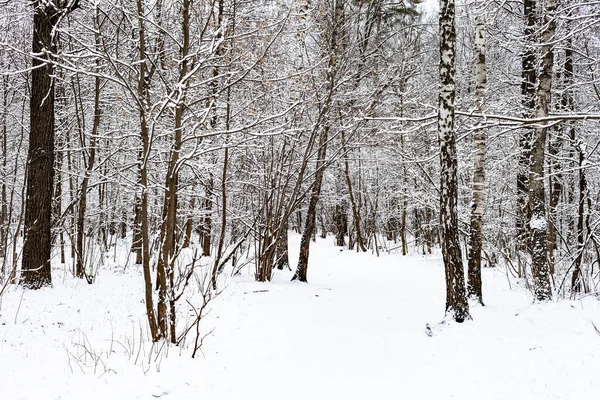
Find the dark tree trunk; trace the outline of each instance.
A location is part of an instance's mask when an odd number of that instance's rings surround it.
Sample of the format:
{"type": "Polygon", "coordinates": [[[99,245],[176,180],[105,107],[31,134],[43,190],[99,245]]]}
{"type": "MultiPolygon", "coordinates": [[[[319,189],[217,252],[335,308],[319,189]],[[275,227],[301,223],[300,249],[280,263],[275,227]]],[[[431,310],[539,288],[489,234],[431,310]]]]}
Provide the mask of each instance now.
{"type": "Polygon", "coordinates": [[[344,205],[336,204],[335,209],[334,215],[333,217],[336,229],[336,245],[341,247],[345,246],[345,237],[348,227],[347,214],[346,209],[344,205]]]}
{"type": "MultiPolygon", "coordinates": [[[[3,260],[3,266],[5,265],[8,242],[8,230],[10,222],[8,216],[7,192],[5,175],[7,170],[7,123],[8,101],[8,77],[4,76],[2,80],[3,84],[3,102],[2,135],[2,139],[1,143],[2,147],[2,184],[0,198],[0,256],[3,260]]],[[[5,272],[3,268],[0,272],[0,277],[4,276],[5,272]]]]}
{"type": "MultiPolygon", "coordinates": [[[[131,251],[135,251],[136,255],[136,259],[135,263],[139,265],[142,264],[143,260],[142,248],[143,246],[141,222],[141,196],[137,192],[134,201],[134,217],[133,230],[132,247],[131,251]]],[[[141,154],[139,157],[141,158],[141,154]]],[[[140,181],[141,183],[141,176],[140,181]]]]}
{"type": "Polygon", "coordinates": [[[584,226],[585,210],[585,206],[586,198],[588,194],[587,183],[584,166],[583,165],[586,159],[582,143],[578,143],[577,148],[579,155],[579,183],[579,195],[577,219],[577,250],[571,282],[571,288],[572,292],[577,293],[582,291],[582,280],[581,267],[585,243],[585,230],[584,226]]]}
{"type": "Polygon", "coordinates": [[[51,284],[51,234],[54,173],[54,131],[55,127],[54,112],[54,83],[52,77],[54,69],[48,58],[48,53],[54,53],[56,48],[52,40],[52,33],[56,19],[56,11],[52,5],[42,5],[35,1],[34,6],[32,52],[40,57],[32,59],[30,113],[30,126],[27,177],[27,185],[24,228],[25,234],[22,255],[22,282],[24,286],[35,289],[51,284]]]}
{"type": "Polygon", "coordinates": [[[206,197],[204,202],[205,206],[204,209],[205,215],[203,219],[202,226],[201,237],[203,253],[203,256],[210,256],[211,250],[212,221],[212,196],[214,181],[211,173],[210,172],[209,184],[206,188],[206,197]]]}
{"type": "Polygon", "coordinates": [[[307,212],[305,223],[305,227],[301,238],[299,259],[296,271],[292,280],[298,280],[302,282],[307,282],[307,275],[310,241],[315,231],[316,219],[316,209],[320,194],[325,167],[326,150],[329,127],[324,127],[319,138],[319,147],[317,159],[315,176],[311,191],[311,195],[307,212]]]}
{"type": "Polygon", "coordinates": [[[277,247],[276,251],[277,257],[276,265],[277,269],[282,270],[285,268],[291,269],[289,265],[288,240],[288,228],[287,224],[284,226],[282,226],[282,230],[277,241],[277,247]]]}
{"type": "Polygon", "coordinates": [[[191,238],[193,230],[193,212],[194,214],[196,196],[192,196],[189,205],[189,213],[186,219],[185,227],[184,232],[184,239],[182,247],[184,248],[188,248],[191,242],[191,238]]]}

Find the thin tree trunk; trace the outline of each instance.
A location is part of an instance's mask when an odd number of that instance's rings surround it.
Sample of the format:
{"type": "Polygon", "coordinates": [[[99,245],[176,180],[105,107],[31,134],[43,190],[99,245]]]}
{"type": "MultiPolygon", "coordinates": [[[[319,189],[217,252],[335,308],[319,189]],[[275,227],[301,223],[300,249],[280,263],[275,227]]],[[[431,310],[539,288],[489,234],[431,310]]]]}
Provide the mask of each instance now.
{"type": "MultiPolygon", "coordinates": [[[[315,173],[311,191],[304,229],[301,239],[298,265],[292,280],[298,280],[302,282],[307,282],[307,274],[310,245],[310,241],[315,229],[317,204],[320,196],[322,182],[324,174],[327,151],[328,134],[330,127],[326,121],[324,126],[320,131],[315,173]]],[[[325,119],[329,118],[329,113],[332,103],[335,86],[336,75],[339,40],[341,36],[339,31],[342,27],[343,23],[343,2],[337,0],[334,5],[333,13],[331,21],[329,36],[327,42],[328,47],[327,50],[329,57],[327,72],[327,83],[326,98],[324,99],[322,113],[325,119]]]]}
{"type": "Polygon", "coordinates": [[[333,218],[335,224],[336,230],[336,245],[341,247],[345,246],[345,236],[348,228],[347,227],[348,223],[347,218],[347,213],[344,204],[335,204],[335,210],[333,218]]]}
{"type": "Polygon", "coordinates": [[[152,283],[150,268],[150,248],[148,218],[148,197],[147,158],[150,152],[150,143],[146,112],[146,99],[147,94],[146,79],[146,52],[145,33],[143,21],[144,17],[143,0],[136,0],[137,6],[139,38],[139,58],[138,95],[140,103],[139,111],[140,125],[140,134],[142,141],[142,150],[140,154],[139,167],[140,184],[139,197],[139,215],[140,235],[142,247],[142,266],[144,279],[145,299],[147,316],[153,341],[158,341],[162,336],[158,329],[157,321],[154,310],[152,283]]]}
{"type": "Polygon", "coordinates": [[[182,246],[183,248],[187,248],[190,246],[193,229],[193,215],[195,206],[196,196],[193,194],[189,204],[189,213],[186,219],[185,227],[184,232],[184,240],[182,246]]]}
{"type": "Polygon", "coordinates": [[[211,172],[209,172],[209,178],[207,186],[205,188],[204,210],[205,214],[202,224],[202,233],[201,238],[202,242],[203,256],[210,256],[211,250],[212,221],[212,195],[214,188],[214,180],[211,172]]]}
{"type": "Polygon", "coordinates": [[[356,242],[359,250],[364,252],[368,251],[367,250],[364,244],[360,227],[360,215],[357,209],[356,202],[355,200],[350,177],[349,170],[348,156],[347,156],[345,136],[343,129],[341,132],[342,147],[342,151],[344,160],[344,166],[345,180],[347,185],[351,207],[355,230],[356,236],[356,242]]]}
{"type": "Polygon", "coordinates": [[[53,204],[54,208],[53,213],[53,221],[52,226],[60,231],[59,235],[58,235],[60,251],[60,263],[65,264],[65,258],[64,237],[60,219],[62,214],[62,199],[63,195],[62,190],[62,167],[63,162],[62,158],[63,156],[61,151],[64,146],[63,140],[59,140],[58,147],[59,145],[58,153],[55,162],[55,168],[54,197],[53,204]]]}
{"type": "Polygon", "coordinates": [[[307,282],[307,274],[310,245],[310,241],[315,230],[316,220],[316,209],[320,194],[325,167],[326,151],[329,127],[325,126],[322,131],[319,138],[319,147],[316,164],[315,176],[311,191],[311,195],[305,221],[305,227],[301,238],[299,259],[296,271],[292,280],[298,280],[302,282],[307,282]]]}
{"type": "MultiPolygon", "coordinates": [[[[101,80],[98,74],[95,78],[94,95],[94,114],[92,130],[90,139],[89,150],[86,169],[82,181],[79,197],[79,201],[77,221],[76,254],[76,277],[83,278],[85,274],[85,258],[86,256],[84,248],[85,224],[85,217],[87,202],[87,196],[89,181],[94,167],[95,161],[96,145],[99,125],[100,123],[100,92],[101,80]]],[[[96,49],[100,47],[100,42],[99,31],[96,31],[95,40],[96,49]]],[[[100,29],[98,18],[98,9],[96,8],[95,22],[96,30],[100,29]]],[[[96,69],[99,74],[100,62],[98,59],[96,62],[96,69]]],[[[82,143],[85,149],[85,143],[82,143]]]]}
{"type": "Polygon", "coordinates": [[[582,280],[581,267],[585,243],[585,230],[584,226],[585,210],[586,197],[588,196],[587,182],[585,174],[584,163],[586,159],[584,148],[584,144],[580,142],[577,145],[577,150],[579,154],[579,180],[578,184],[579,188],[579,196],[577,218],[577,250],[576,257],[574,261],[574,265],[571,282],[571,290],[574,294],[582,291],[582,280]]]}
{"type": "MultiPolygon", "coordinates": [[[[219,267],[221,261],[223,248],[225,240],[227,223],[227,175],[229,159],[229,148],[226,143],[226,148],[225,146],[221,183],[221,226],[217,250],[212,272],[212,284],[213,290],[217,290],[217,276],[220,272],[219,267]]],[[[226,130],[229,130],[230,124],[230,86],[227,90],[227,99],[225,125],[226,130]]]]}
{"type": "MultiPolygon", "coordinates": [[[[559,152],[563,145],[565,138],[575,138],[575,129],[572,123],[567,122],[560,125],[559,129],[555,131],[555,135],[549,146],[549,152],[551,156],[550,173],[551,171],[550,179],[549,214],[550,218],[549,233],[549,255],[550,273],[554,275],[555,269],[555,252],[557,249],[557,231],[559,223],[557,209],[563,187],[563,177],[561,165],[558,159],[559,152]]],[[[574,105],[572,93],[573,75],[573,61],[572,38],[569,19],[572,15],[572,11],[568,10],[564,26],[567,36],[567,41],[565,51],[565,57],[563,67],[563,92],[561,98],[561,112],[574,112],[574,105]]]]}
{"type": "MultiPolygon", "coordinates": [[[[69,186],[69,198],[71,205],[75,200],[75,187],[73,175],[73,165],[71,151],[71,131],[70,127],[67,127],[65,134],[66,153],[67,163],[67,169],[70,173],[69,174],[68,182],[69,186]]],[[[69,234],[71,254],[70,255],[72,261],[76,260],[75,259],[75,234],[76,220],[74,211],[70,212],[69,234]]],[[[72,271],[75,276],[75,265],[76,264],[72,263],[72,271]]]]}
{"type": "Polygon", "coordinates": [[[441,171],[440,210],[441,243],[446,279],[446,315],[458,322],[462,322],[470,317],[464,282],[464,273],[459,238],[457,211],[458,190],[455,127],[455,96],[456,92],[455,79],[455,5],[454,0],[440,0],[439,26],[440,38],[440,58],[439,71],[440,81],[438,123],[441,171]]]}
{"type": "Polygon", "coordinates": [[[291,270],[289,262],[288,239],[288,228],[287,224],[282,227],[282,231],[277,242],[277,247],[276,252],[277,256],[276,267],[279,270],[283,270],[285,267],[291,270]]]}
{"type": "MultiPolygon", "coordinates": [[[[10,222],[8,218],[7,197],[6,179],[7,175],[7,124],[8,102],[8,76],[3,76],[2,80],[3,88],[3,97],[2,140],[1,144],[2,148],[2,184],[0,198],[0,258],[2,258],[3,266],[6,265],[6,261],[8,241],[8,234],[10,222]]],[[[0,272],[0,277],[3,277],[5,273],[4,268],[0,272]]]]}
{"type": "MultiPolygon", "coordinates": [[[[402,248],[402,254],[403,256],[407,255],[408,251],[407,246],[407,240],[406,233],[408,205],[408,176],[406,162],[404,156],[402,158],[403,179],[402,200],[402,210],[401,219],[400,236],[402,248]]],[[[400,139],[402,154],[404,154],[404,135],[402,132],[400,139]]],[[[403,105],[401,109],[403,110],[403,105]]]]}
{"type": "MultiPolygon", "coordinates": [[[[473,184],[472,194],[473,198],[471,217],[469,245],[468,275],[467,294],[483,305],[481,273],[482,235],[483,216],[485,211],[485,132],[481,127],[475,131],[473,141],[475,150],[473,184]]],[[[479,113],[484,113],[484,98],[486,82],[486,71],[485,48],[486,43],[484,10],[482,1],[477,6],[475,38],[476,78],[476,108],[479,113]]]]}

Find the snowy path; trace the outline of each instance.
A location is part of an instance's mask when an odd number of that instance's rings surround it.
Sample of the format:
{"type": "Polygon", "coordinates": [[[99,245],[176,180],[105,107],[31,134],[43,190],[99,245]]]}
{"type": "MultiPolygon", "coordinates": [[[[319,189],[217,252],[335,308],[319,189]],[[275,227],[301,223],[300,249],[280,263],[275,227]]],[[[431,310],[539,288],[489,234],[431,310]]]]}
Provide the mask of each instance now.
{"type": "MultiPolygon", "coordinates": [[[[579,302],[565,301],[544,305],[532,305],[529,295],[522,289],[509,290],[503,271],[484,270],[484,294],[487,306],[472,308],[473,321],[445,326],[432,338],[424,334],[425,322],[435,324],[443,318],[444,296],[443,270],[439,258],[403,257],[396,255],[376,256],[336,250],[328,239],[312,245],[308,285],[289,282],[289,273],[282,274],[269,284],[254,283],[249,277],[230,279],[227,288],[215,304],[207,322],[216,331],[205,341],[204,356],[192,361],[187,348],[181,358],[174,349],[160,364],[161,373],[156,373],[156,365],[144,373],[125,352],[143,320],[143,305],[140,301],[141,281],[137,273],[121,275],[106,272],[94,286],[71,283],[34,294],[13,290],[5,298],[0,311],[0,385],[9,396],[0,395],[1,400],[62,399],[114,399],[363,399],[375,396],[384,399],[568,399],[594,397],[600,392],[600,336],[595,334],[591,321],[600,325],[600,302],[591,297],[579,302]],[[101,364],[94,375],[88,359],[82,371],[71,373],[66,352],[80,347],[82,334],[95,353],[112,354],[104,359],[110,372],[101,374],[105,367],[101,364]],[[22,305],[15,318],[15,307],[22,305]]],[[[291,236],[292,259],[297,254],[298,237],[291,236]]]]}

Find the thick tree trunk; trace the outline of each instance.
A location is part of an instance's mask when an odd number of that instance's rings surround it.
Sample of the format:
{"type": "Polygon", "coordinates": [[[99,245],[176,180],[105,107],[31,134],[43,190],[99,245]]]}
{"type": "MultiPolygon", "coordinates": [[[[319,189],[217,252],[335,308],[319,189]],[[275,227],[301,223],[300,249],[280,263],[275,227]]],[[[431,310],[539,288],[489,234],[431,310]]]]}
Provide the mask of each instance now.
{"type": "Polygon", "coordinates": [[[32,60],[30,109],[30,126],[27,177],[27,185],[24,228],[25,236],[22,253],[22,282],[24,286],[35,289],[51,284],[51,242],[52,206],[54,175],[54,131],[55,127],[54,110],[54,96],[53,65],[48,61],[49,53],[54,53],[56,49],[52,36],[56,17],[56,11],[52,4],[44,5],[34,2],[32,53],[37,56],[32,60]]]}
{"type": "MultiPolygon", "coordinates": [[[[525,118],[532,118],[535,116],[536,96],[537,66],[536,61],[536,0],[524,0],[525,40],[525,48],[522,57],[522,81],[521,85],[523,116],[525,118]]],[[[528,204],[529,188],[529,166],[531,154],[531,146],[533,135],[533,128],[524,128],[519,138],[519,145],[521,150],[517,172],[517,211],[516,221],[517,249],[524,250],[528,248],[529,232],[528,222],[531,216],[528,204]]]]}
{"type": "MultiPolygon", "coordinates": [[[[544,175],[547,128],[544,126],[536,127],[531,156],[529,182],[529,207],[531,211],[530,227],[531,233],[532,272],[534,284],[535,298],[539,301],[549,301],[552,297],[548,260],[548,226],[546,214],[544,175]]],[[[548,0],[546,4],[546,10],[544,18],[544,28],[541,35],[542,43],[541,49],[542,53],[541,68],[537,93],[537,101],[536,118],[542,118],[548,116],[550,104],[552,83],[552,72],[554,60],[553,43],[556,25],[556,0],[548,0]]]]}
{"type": "MultiPolygon", "coordinates": [[[[485,134],[484,129],[480,128],[475,131],[473,140],[475,153],[472,195],[473,199],[472,206],[469,245],[468,278],[467,289],[468,295],[483,305],[481,271],[482,237],[483,216],[485,211],[485,155],[486,149],[485,134]]],[[[484,10],[482,1],[477,7],[475,38],[476,80],[476,106],[478,113],[484,114],[484,98],[486,82],[486,71],[485,48],[486,43],[484,10]]]]}
{"type": "Polygon", "coordinates": [[[464,282],[464,272],[460,247],[457,214],[457,202],[458,194],[456,144],[454,123],[455,111],[455,48],[456,44],[455,25],[455,5],[454,0],[440,0],[439,24],[440,40],[440,61],[439,68],[440,82],[438,120],[438,129],[440,149],[441,179],[440,202],[440,221],[442,254],[445,267],[446,285],[446,316],[458,322],[462,322],[470,317],[464,282]]]}

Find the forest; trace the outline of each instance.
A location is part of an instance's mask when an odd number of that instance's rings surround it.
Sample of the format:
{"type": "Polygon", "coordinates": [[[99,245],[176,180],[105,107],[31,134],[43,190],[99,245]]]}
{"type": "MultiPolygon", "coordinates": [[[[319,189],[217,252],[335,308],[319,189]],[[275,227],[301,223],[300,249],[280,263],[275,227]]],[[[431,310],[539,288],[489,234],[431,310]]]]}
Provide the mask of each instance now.
{"type": "Polygon", "coordinates": [[[88,389],[104,400],[111,392],[121,398],[227,398],[332,397],[361,398],[374,392],[385,398],[398,398],[398,372],[410,398],[426,380],[426,367],[447,375],[438,383],[447,390],[427,388],[424,398],[489,398],[474,355],[460,353],[455,346],[485,353],[498,372],[496,398],[574,398],[600,388],[590,376],[600,357],[600,0],[0,0],[0,387],[8,387],[8,399],[76,399],[88,389]],[[566,353],[565,376],[549,366],[566,353]],[[514,376],[528,376],[539,365],[541,381],[521,381],[514,376]],[[405,356],[420,365],[415,371],[395,364],[405,356]],[[464,375],[446,370],[454,363],[464,364],[464,375]],[[500,355],[509,353],[518,367],[507,365],[500,355]],[[96,377],[73,381],[69,374],[96,377]],[[200,383],[193,377],[212,369],[200,383]]]}

